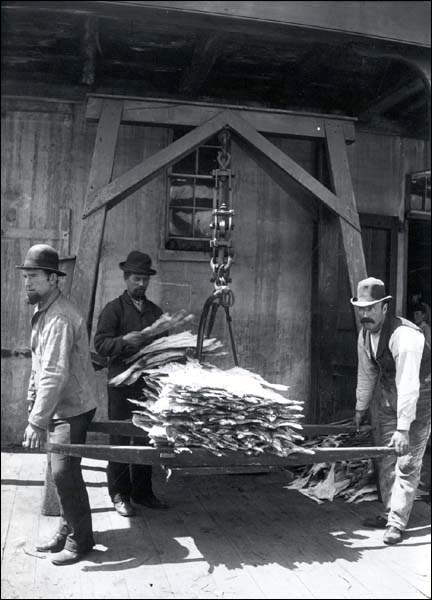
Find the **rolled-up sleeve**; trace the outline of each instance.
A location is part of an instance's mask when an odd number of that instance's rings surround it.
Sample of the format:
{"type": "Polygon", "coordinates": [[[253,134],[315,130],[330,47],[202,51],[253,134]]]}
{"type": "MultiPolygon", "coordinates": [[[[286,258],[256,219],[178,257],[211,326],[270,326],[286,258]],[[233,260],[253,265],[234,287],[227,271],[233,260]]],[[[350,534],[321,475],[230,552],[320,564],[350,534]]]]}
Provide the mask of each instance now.
{"type": "Polygon", "coordinates": [[[44,330],[43,339],[44,348],[41,354],[36,388],[35,403],[29,418],[29,423],[46,430],[50,419],[55,412],[61,398],[61,393],[70,375],[70,356],[74,341],[73,328],[67,317],[57,315],[44,330]]]}
{"type": "Polygon", "coordinates": [[[378,376],[378,370],[369,357],[366,348],[363,338],[363,333],[361,330],[358,337],[357,351],[358,349],[358,369],[356,395],[356,411],[363,411],[367,409],[372,399],[378,376]]]}
{"type": "Polygon", "coordinates": [[[408,430],[413,420],[415,421],[417,402],[419,396],[420,382],[419,375],[424,343],[424,336],[418,331],[409,327],[398,327],[389,340],[389,347],[395,361],[396,367],[396,375],[395,380],[397,391],[397,428],[403,430],[408,430]]]}

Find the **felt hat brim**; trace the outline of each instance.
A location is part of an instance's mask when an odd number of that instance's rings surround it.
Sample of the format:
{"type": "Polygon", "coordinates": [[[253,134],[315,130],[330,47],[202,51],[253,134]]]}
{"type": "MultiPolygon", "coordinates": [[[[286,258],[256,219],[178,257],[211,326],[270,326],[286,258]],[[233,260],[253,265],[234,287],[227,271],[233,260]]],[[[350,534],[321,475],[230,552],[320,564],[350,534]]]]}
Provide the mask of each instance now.
{"type": "Polygon", "coordinates": [[[367,301],[369,300],[359,300],[359,299],[355,297],[350,300],[351,304],[358,307],[364,307],[371,306],[378,303],[388,300],[389,300],[393,299],[392,298],[391,294],[380,299],[367,301]]]}

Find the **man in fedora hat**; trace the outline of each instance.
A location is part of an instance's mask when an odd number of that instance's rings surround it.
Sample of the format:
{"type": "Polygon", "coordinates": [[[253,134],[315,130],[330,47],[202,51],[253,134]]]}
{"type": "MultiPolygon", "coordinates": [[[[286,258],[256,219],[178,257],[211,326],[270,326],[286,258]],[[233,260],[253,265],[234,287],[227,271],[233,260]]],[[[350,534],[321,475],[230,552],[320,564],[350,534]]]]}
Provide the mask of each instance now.
{"type": "Polygon", "coordinates": [[[395,544],[401,541],[410,516],[420,476],[423,458],[431,427],[430,383],[430,353],[421,330],[413,323],[403,318],[389,315],[388,309],[391,296],[386,295],[384,283],[378,279],[370,277],[358,283],[357,297],[350,299],[358,311],[362,327],[358,339],[358,374],[354,423],[359,427],[373,397],[375,386],[378,385],[379,397],[379,433],[382,444],[394,447],[396,453],[382,459],[379,464],[380,489],[386,515],[368,519],[363,523],[367,526],[385,528],[384,543],[395,544]]]}
{"type": "MultiPolygon", "coordinates": [[[[144,338],[140,332],[144,328],[151,325],[161,316],[163,311],[155,304],[146,298],[146,293],[151,277],[156,274],[149,255],[138,251],[131,251],[125,261],[119,263],[126,285],[126,289],[123,294],[106,305],[99,316],[94,342],[96,351],[103,357],[108,357],[108,381],[129,367],[124,361],[144,346],[158,337],[144,338]]],[[[136,514],[130,501],[152,508],[166,508],[166,505],[155,496],[152,489],[152,467],[148,465],[129,465],[122,463],[109,462],[107,469],[108,490],[116,511],[122,516],[129,517],[136,514]]],[[[110,420],[131,420],[133,407],[127,398],[138,398],[142,396],[142,384],[138,383],[133,385],[114,387],[108,385],[108,415],[110,420]]],[[[124,445],[131,441],[123,436],[112,436],[110,442],[115,445],[124,445]]],[[[136,442],[143,445],[143,437],[136,442]]]]}
{"type": "MultiPolygon", "coordinates": [[[[29,409],[28,424],[24,433],[23,447],[31,449],[43,448],[48,431],[48,441],[58,443],[85,443],[87,430],[96,410],[96,384],[91,358],[85,321],[76,308],[61,292],[58,286],[58,277],[67,275],[59,269],[59,258],[55,249],[45,244],[37,244],[29,249],[23,265],[17,266],[23,272],[26,294],[26,302],[36,307],[31,322],[32,369],[28,393],[29,409]]],[[[51,561],[56,565],[72,564],[78,561],[93,548],[94,542],[88,494],[83,480],[79,458],[48,452],[48,462],[59,497],[61,509],[60,521],[56,534],[49,542],[37,546],[37,551],[54,553],[51,561]]]]}

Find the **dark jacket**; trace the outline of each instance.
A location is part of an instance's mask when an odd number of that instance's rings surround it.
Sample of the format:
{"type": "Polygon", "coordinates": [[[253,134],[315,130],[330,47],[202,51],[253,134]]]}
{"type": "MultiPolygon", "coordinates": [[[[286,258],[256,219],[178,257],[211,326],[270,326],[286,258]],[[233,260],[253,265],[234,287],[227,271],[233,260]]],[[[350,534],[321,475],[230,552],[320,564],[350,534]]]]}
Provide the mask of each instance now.
{"type": "MultiPolygon", "coordinates": [[[[164,313],[157,305],[145,298],[141,313],[133,302],[126,290],[122,295],[107,304],[102,311],[99,317],[94,342],[95,349],[101,356],[109,358],[108,365],[108,378],[111,378],[124,371],[129,365],[124,364],[124,360],[136,353],[138,349],[129,345],[122,340],[122,336],[133,331],[140,331],[152,324],[164,313]]],[[[149,338],[148,343],[154,341],[158,336],[149,338]]]]}

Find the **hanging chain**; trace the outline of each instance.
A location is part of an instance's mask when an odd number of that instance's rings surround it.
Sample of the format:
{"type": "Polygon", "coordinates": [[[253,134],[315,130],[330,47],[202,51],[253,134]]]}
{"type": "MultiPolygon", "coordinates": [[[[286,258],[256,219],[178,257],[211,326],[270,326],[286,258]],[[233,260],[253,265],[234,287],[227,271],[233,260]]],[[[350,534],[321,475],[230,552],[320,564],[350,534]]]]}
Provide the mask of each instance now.
{"type": "Polygon", "coordinates": [[[233,251],[231,235],[234,228],[233,220],[234,212],[232,205],[232,172],[230,168],[231,160],[230,146],[231,136],[228,129],[223,129],[218,136],[222,148],[217,155],[218,168],[212,171],[214,183],[213,192],[213,222],[209,225],[213,232],[213,238],[209,241],[212,249],[212,257],[210,261],[210,266],[212,270],[212,276],[211,280],[214,284],[216,295],[221,296],[223,306],[232,306],[234,302],[234,296],[228,285],[231,281],[230,272],[233,256],[233,251]]]}

